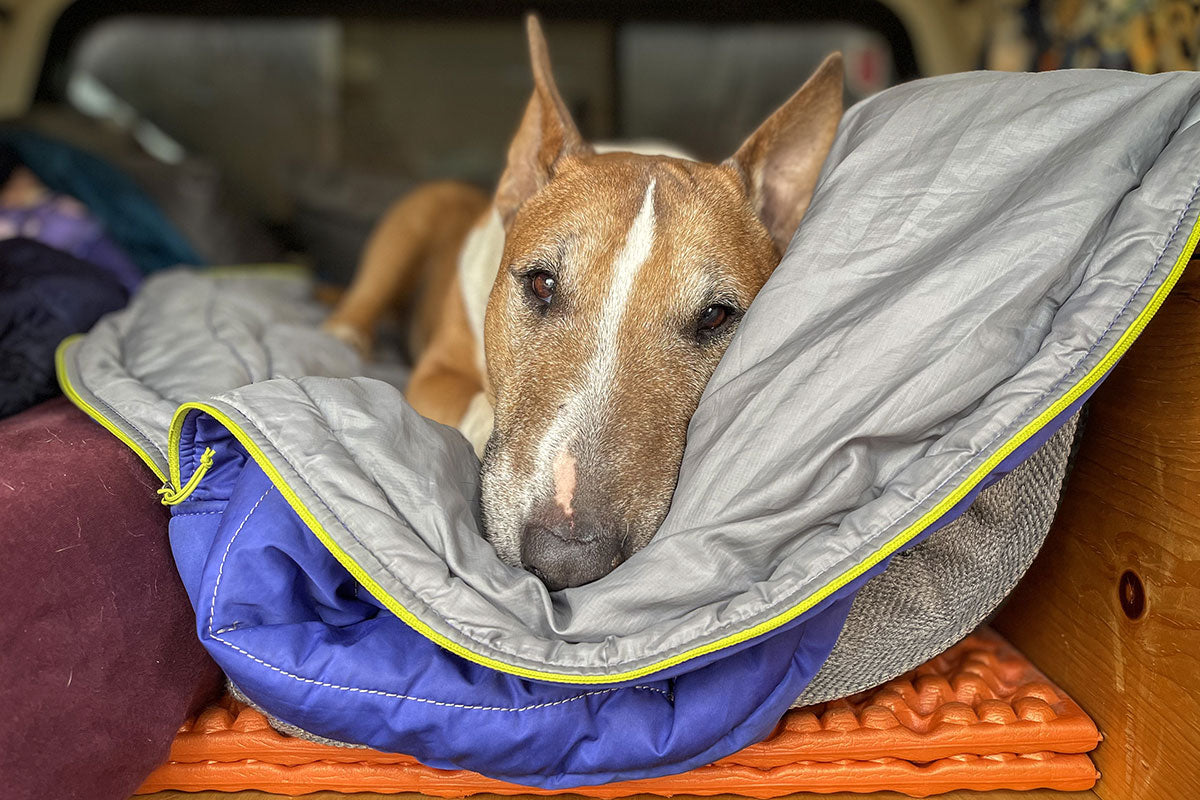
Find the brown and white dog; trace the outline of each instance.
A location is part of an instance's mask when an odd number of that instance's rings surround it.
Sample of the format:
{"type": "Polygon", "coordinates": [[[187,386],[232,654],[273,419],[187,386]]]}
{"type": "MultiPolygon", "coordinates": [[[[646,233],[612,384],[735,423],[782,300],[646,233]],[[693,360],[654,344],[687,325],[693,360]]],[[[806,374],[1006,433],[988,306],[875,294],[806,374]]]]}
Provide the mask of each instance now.
{"type": "Polygon", "coordinates": [[[409,297],[417,362],[406,395],[418,413],[460,429],[483,452],[482,499],[487,536],[503,560],[530,570],[552,589],[576,586],[604,576],[650,540],[667,513],[681,463],[689,420],[739,321],[775,266],[807,208],[842,113],[841,55],[830,55],[799,91],[761,125],[731,158],[718,166],[666,155],[598,151],[582,140],[555,86],[540,25],[532,16],[526,21],[535,88],[510,147],[505,171],[491,201],[476,189],[457,183],[438,183],[419,188],[392,207],[371,237],[357,276],[327,323],[328,330],[368,351],[378,317],[409,297]]]}

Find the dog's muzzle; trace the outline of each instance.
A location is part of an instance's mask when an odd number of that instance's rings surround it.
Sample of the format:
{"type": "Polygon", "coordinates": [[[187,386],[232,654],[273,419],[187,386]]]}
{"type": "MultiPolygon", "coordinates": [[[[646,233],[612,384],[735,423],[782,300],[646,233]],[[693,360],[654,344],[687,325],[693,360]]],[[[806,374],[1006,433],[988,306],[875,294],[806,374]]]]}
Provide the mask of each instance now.
{"type": "Polygon", "coordinates": [[[577,510],[568,517],[557,505],[552,505],[532,515],[523,529],[521,543],[521,562],[523,567],[537,576],[552,590],[576,587],[599,579],[620,565],[630,554],[626,552],[625,537],[619,535],[620,526],[604,524],[582,510],[577,510]]]}

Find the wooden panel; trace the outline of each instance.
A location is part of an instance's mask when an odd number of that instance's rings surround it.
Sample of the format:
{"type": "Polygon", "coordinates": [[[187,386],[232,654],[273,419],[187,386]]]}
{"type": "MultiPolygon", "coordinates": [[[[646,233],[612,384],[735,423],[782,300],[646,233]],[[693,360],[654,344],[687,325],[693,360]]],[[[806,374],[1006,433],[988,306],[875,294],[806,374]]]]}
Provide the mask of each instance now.
{"type": "Polygon", "coordinates": [[[1193,261],[1181,282],[1149,327],[1093,398],[1080,452],[1058,517],[1042,553],[994,625],[1093,716],[1106,739],[1094,755],[1102,777],[1094,793],[1108,800],[1200,797],[1200,261],[1193,261]]]}

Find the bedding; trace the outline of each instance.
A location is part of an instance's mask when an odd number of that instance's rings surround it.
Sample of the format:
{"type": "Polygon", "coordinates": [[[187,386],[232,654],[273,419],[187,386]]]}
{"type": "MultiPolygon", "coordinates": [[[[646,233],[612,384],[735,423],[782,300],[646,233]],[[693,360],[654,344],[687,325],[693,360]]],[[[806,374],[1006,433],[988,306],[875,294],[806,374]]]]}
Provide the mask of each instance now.
{"type": "Polygon", "coordinates": [[[191,246],[146,194],[125,175],[100,158],[63,142],[20,127],[4,126],[0,128],[0,144],[11,148],[20,160],[31,169],[38,179],[56,193],[71,196],[87,207],[124,253],[145,273],[183,264],[196,265],[204,263],[191,246]]]}
{"type": "Polygon", "coordinates": [[[155,499],[156,478],[134,454],[60,397],[0,422],[0,545],[5,556],[0,566],[0,644],[0,704],[7,720],[0,728],[0,767],[6,799],[29,800],[51,796],[68,800],[125,800],[166,756],[178,726],[221,692],[221,673],[195,637],[187,596],[172,563],[166,532],[170,514],[155,499]]]}
{"type": "Polygon", "coordinates": [[[59,378],[70,397],[138,452],[164,478],[175,558],[195,610],[197,634],[243,694],[283,723],[328,739],[412,754],[424,763],[552,789],[676,773],[718,759],[766,736],[792,703],[839,696],[903,672],[935,654],[989,613],[1030,561],[1050,522],[1079,408],[1161,306],[1200,238],[1200,76],[1082,71],[1032,75],[973,73],[912,82],[874,96],[847,111],[804,223],[736,334],[694,415],[671,512],[653,541],[614,572],[594,583],[550,594],[535,577],[501,563],[480,533],[477,460],[459,433],[416,416],[393,383],[362,376],[369,368],[314,329],[301,302],[248,301],[245,287],[199,276],[164,275],[149,282],[131,306],[60,349],[59,378]],[[902,630],[922,644],[897,649],[902,630]]]}
{"type": "Polygon", "coordinates": [[[112,275],[131,293],[141,281],[141,273],[125,254],[107,237],[102,227],[79,202],[70,196],[52,193],[16,158],[15,152],[0,143],[0,240],[15,238],[29,238],[93,264],[112,275]]]}
{"type": "Polygon", "coordinates": [[[54,367],[54,353],[59,342],[66,336],[86,331],[105,314],[122,308],[128,300],[128,291],[116,278],[91,264],[29,238],[0,239],[0,420],[59,394],[54,367]]]}

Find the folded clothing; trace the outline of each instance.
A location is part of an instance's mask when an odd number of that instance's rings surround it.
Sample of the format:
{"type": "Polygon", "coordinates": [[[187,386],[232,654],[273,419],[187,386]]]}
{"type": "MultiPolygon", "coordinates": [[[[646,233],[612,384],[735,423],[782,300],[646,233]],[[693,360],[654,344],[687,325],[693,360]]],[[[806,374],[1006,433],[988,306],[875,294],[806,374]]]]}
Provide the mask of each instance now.
{"type": "Polygon", "coordinates": [[[24,164],[53,192],[71,196],[86,206],[116,243],[144,273],[182,264],[197,265],[205,263],[195,250],[144,191],[123,173],[100,158],[59,141],[27,130],[0,128],[0,143],[9,146],[24,164]]]}
{"type": "Polygon", "coordinates": [[[115,277],[91,264],[32,239],[16,238],[0,241],[0,419],[16,413],[60,393],[54,373],[54,350],[64,337],[87,330],[104,314],[122,308],[128,300],[128,292],[115,277]]]}
{"type": "Polygon", "coordinates": [[[108,236],[103,226],[82,203],[68,195],[52,192],[26,167],[21,163],[12,149],[0,143],[0,240],[22,237],[36,240],[95,265],[112,275],[130,292],[135,291],[142,279],[141,272],[133,262],[108,236]]]}

